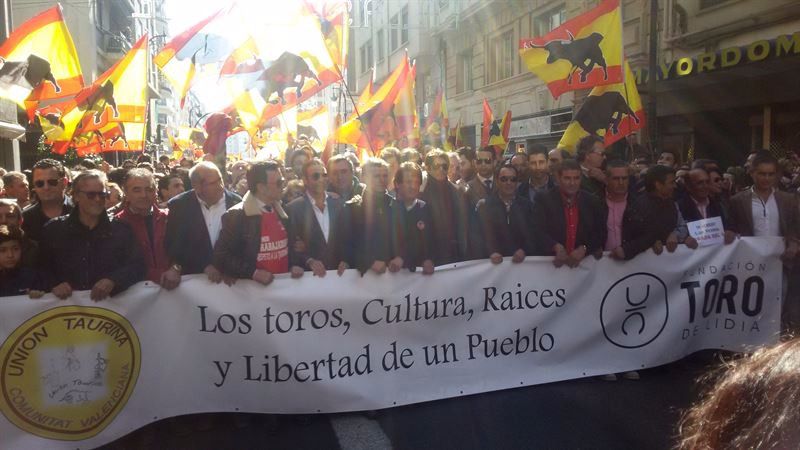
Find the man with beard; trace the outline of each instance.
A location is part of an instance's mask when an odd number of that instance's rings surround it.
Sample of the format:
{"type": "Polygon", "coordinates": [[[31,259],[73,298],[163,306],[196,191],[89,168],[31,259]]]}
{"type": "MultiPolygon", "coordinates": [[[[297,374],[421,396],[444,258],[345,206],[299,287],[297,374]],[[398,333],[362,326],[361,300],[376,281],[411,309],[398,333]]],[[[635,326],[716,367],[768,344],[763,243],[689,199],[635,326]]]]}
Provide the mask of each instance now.
{"type": "Polygon", "coordinates": [[[468,215],[465,200],[457,187],[447,179],[448,166],[451,162],[442,150],[432,150],[426,157],[426,165],[429,175],[425,189],[420,198],[427,204],[431,212],[431,224],[433,236],[432,255],[435,265],[448,264],[466,259],[467,255],[467,229],[468,215]]]}

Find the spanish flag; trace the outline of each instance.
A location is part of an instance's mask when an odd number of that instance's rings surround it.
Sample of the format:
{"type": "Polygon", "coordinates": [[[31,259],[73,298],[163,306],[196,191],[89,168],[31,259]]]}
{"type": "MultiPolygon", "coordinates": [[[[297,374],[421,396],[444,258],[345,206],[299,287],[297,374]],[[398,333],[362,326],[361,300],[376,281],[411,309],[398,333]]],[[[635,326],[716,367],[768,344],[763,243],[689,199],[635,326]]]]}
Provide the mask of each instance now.
{"type": "Polygon", "coordinates": [[[545,82],[555,98],[566,92],[622,82],[623,47],[620,0],[604,0],[595,8],[568,21],[541,37],[520,40],[519,49],[520,55],[530,71],[545,82]]]}
{"type": "Polygon", "coordinates": [[[488,144],[494,148],[497,155],[501,156],[508,144],[508,136],[510,131],[511,117],[512,117],[511,112],[507,110],[499,124],[495,120],[492,124],[489,131],[489,140],[488,144]]]}
{"type": "Polygon", "coordinates": [[[399,94],[404,88],[408,80],[411,67],[407,58],[403,58],[401,62],[380,87],[367,101],[364,109],[359,109],[360,115],[352,118],[340,126],[337,132],[337,142],[351,144],[374,153],[379,151],[390,142],[394,141],[396,136],[396,125],[394,115],[394,106],[399,94]]]}
{"type": "Polygon", "coordinates": [[[302,135],[306,136],[317,155],[322,154],[326,146],[330,132],[331,126],[327,105],[320,105],[318,107],[303,111],[297,111],[297,118],[296,130],[298,139],[302,135]]]}
{"type": "Polygon", "coordinates": [[[123,58],[116,63],[103,74],[90,86],[82,90],[74,99],[45,107],[37,112],[46,140],[53,145],[53,152],[63,155],[69,147],[75,147],[79,155],[108,151],[140,151],[144,150],[147,100],[147,35],[144,35],[123,58]]]}
{"type": "Polygon", "coordinates": [[[83,77],[74,44],[63,18],[61,7],[57,5],[32,18],[18,27],[0,47],[0,56],[2,60],[0,67],[0,97],[10,99],[28,112],[29,119],[33,119],[36,107],[43,101],[75,96],[84,86],[83,77]]]}
{"type": "Polygon", "coordinates": [[[324,0],[320,6],[319,1],[313,3],[308,0],[304,0],[304,6],[308,13],[316,17],[321,32],[332,61],[338,70],[341,71],[346,67],[349,34],[348,15],[348,2],[341,0],[324,0]]]}
{"type": "Polygon", "coordinates": [[[166,44],[153,60],[180,95],[180,106],[183,107],[186,95],[193,85],[198,68],[203,65],[224,61],[234,48],[230,41],[222,36],[220,26],[215,27],[217,21],[230,13],[233,6],[221,9],[183,32],[166,44]]]}
{"type": "Polygon", "coordinates": [[[494,121],[493,113],[491,109],[487,99],[484,99],[482,108],[483,114],[483,118],[481,132],[481,137],[480,146],[481,148],[485,147],[489,145],[489,134],[491,126],[494,121]]]}
{"type": "Polygon", "coordinates": [[[581,138],[590,135],[602,136],[606,146],[610,145],[635,131],[645,126],[645,118],[644,109],[636,85],[636,81],[626,60],[625,65],[625,82],[612,85],[597,87],[591,91],[567,128],[559,143],[558,147],[573,151],[581,138]]]}
{"type": "Polygon", "coordinates": [[[443,88],[439,88],[430,113],[426,121],[426,132],[431,139],[433,145],[437,145],[441,143],[442,148],[447,151],[453,150],[453,147],[447,136],[449,132],[449,120],[444,92],[443,88]]]}
{"type": "Polygon", "coordinates": [[[401,147],[415,147],[419,141],[419,126],[414,91],[415,91],[416,65],[412,62],[411,67],[404,84],[398,93],[394,106],[393,111],[397,130],[396,137],[401,147]]]}

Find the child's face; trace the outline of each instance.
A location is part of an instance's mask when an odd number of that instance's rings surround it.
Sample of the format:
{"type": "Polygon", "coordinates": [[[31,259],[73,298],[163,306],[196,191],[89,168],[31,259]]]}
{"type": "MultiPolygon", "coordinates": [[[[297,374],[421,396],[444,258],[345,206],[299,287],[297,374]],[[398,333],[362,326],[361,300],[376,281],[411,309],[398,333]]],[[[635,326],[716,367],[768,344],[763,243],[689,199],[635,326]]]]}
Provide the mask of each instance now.
{"type": "Polygon", "coordinates": [[[8,241],[0,244],[0,269],[12,269],[18,266],[21,257],[21,248],[19,242],[15,241],[8,241]]]}

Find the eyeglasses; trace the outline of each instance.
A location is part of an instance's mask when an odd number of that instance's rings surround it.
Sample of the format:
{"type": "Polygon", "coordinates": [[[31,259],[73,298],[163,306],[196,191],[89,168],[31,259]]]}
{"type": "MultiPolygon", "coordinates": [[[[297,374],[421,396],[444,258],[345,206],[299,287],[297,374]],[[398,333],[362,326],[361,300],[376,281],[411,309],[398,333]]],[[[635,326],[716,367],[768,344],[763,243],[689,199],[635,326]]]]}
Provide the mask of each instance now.
{"type": "Polygon", "coordinates": [[[492,159],[476,159],[476,163],[479,164],[492,164],[492,159]]]}
{"type": "Polygon", "coordinates": [[[92,200],[103,199],[103,200],[109,197],[110,193],[106,191],[82,191],[80,193],[85,195],[87,199],[92,200]]]}
{"type": "Polygon", "coordinates": [[[52,187],[54,187],[58,186],[58,185],[61,180],[59,179],[49,179],[45,180],[36,180],[34,183],[35,187],[39,188],[43,188],[45,185],[45,183],[52,187]]]}
{"type": "Polygon", "coordinates": [[[321,172],[316,172],[311,174],[310,173],[309,178],[312,180],[317,181],[321,178],[327,178],[329,174],[321,172]]]}
{"type": "Polygon", "coordinates": [[[505,183],[512,182],[516,182],[518,181],[518,177],[500,176],[499,179],[499,181],[505,183]]]}

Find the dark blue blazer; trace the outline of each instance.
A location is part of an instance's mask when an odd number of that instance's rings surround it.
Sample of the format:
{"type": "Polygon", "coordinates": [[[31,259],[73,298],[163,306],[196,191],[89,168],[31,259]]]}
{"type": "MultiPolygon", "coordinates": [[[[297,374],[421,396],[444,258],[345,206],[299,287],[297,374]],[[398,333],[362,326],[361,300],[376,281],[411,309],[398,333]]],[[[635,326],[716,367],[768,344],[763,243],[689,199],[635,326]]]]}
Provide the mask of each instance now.
{"type": "MultiPolygon", "coordinates": [[[[165,241],[170,262],[182,265],[182,274],[191,274],[202,273],[206,266],[212,263],[213,250],[198,199],[194,190],[190,190],[175,197],[168,202],[169,213],[167,223],[165,241]]],[[[224,194],[226,210],[241,202],[241,197],[234,193],[226,190],[224,194]]]]}
{"type": "Polygon", "coordinates": [[[340,262],[335,260],[333,243],[338,237],[337,220],[343,204],[340,198],[329,196],[326,201],[326,207],[329,212],[329,238],[327,243],[316,217],[310,200],[306,194],[290,202],[286,207],[286,211],[289,218],[289,232],[290,246],[294,245],[296,241],[301,240],[304,244],[304,251],[298,251],[290,252],[291,257],[290,264],[302,267],[307,270],[306,262],[310,257],[322,261],[327,270],[335,270],[340,262]]]}

